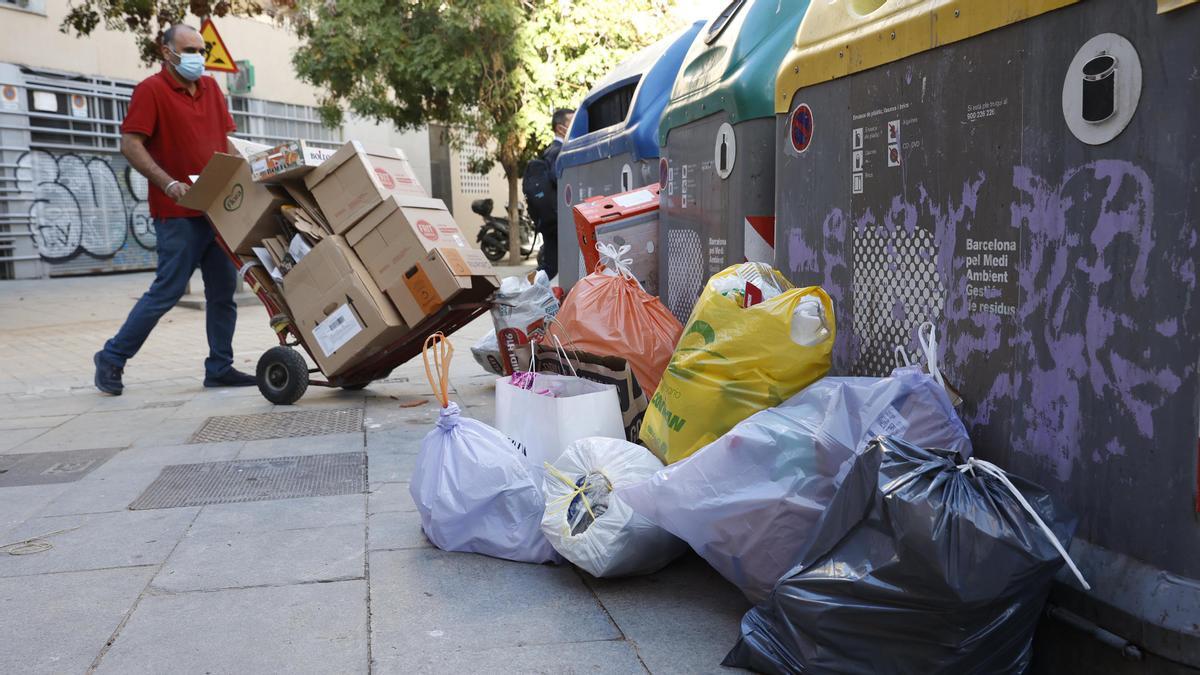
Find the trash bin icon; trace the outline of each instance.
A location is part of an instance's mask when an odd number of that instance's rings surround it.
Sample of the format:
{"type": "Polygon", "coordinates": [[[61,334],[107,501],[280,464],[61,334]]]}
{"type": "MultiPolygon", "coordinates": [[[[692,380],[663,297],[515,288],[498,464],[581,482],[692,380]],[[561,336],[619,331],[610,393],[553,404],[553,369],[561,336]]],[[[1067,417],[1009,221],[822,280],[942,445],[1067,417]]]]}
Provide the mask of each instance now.
{"type": "Polygon", "coordinates": [[[708,277],[729,265],[747,260],[774,264],[774,84],[779,64],[790,48],[809,0],[734,0],[713,18],[692,44],[677,79],[658,131],[665,161],[662,213],[660,217],[660,298],[682,322],[686,320],[708,277]]]}
{"type": "MultiPolygon", "coordinates": [[[[912,354],[921,348],[916,329],[927,320],[937,326],[943,373],[964,399],[959,411],[979,456],[1044,486],[1080,519],[1072,552],[1085,570],[1112,572],[1090,592],[1069,592],[1071,609],[1159,657],[1200,668],[1200,634],[1182,627],[1200,624],[1200,529],[1196,486],[1200,332],[1195,266],[1200,257],[1200,134],[1196,66],[1200,60],[1200,4],[1103,0],[1023,3],[1023,12],[1001,12],[992,0],[891,0],[864,14],[854,0],[813,2],[776,79],[776,263],[796,285],[821,285],[834,300],[838,325],[832,373],[885,376],[897,365],[896,347],[912,354]],[[1147,610],[1153,597],[1173,597],[1171,611],[1147,610]],[[795,126],[810,127],[802,152],[792,141],[795,126]]],[[[1047,646],[1043,671],[1114,672],[1121,655],[1080,637],[1047,646]]]]}
{"type": "MultiPolygon", "coordinates": [[[[660,152],[656,135],[660,118],[684,55],[704,22],[696,23],[639,52],[615,68],[587,94],[578,109],[557,163],[559,204],[557,214],[559,237],[559,285],[568,290],[579,278],[592,271],[583,269],[572,212],[573,206],[592,197],[612,195],[658,182],[658,161],[660,152]]],[[[657,234],[644,240],[630,255],[657,259],[657,234]]],[[[639,279],[649,293],[657,294],[658,276],[656,271],[651,279],[639,279]]]]}

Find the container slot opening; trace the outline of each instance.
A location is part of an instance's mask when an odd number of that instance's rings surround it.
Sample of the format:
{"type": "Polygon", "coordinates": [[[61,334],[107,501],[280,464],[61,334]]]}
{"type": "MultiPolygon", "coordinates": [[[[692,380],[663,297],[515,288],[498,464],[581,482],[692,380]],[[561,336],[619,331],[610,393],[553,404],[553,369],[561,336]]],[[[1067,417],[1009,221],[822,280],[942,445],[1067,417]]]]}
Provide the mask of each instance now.
{"type": "Polygon", "coordinates": [[[709,27],[705,36],[705,44],[711,44],[720,35],[745,2],[745,0],[732,0],[722,11],[717,17],[710,22],[709,27]]]}
{"type": "Polygon", "coordinates": [[[848,6],[853,13],[861,17],[864,17],[874,12],[887,3],[887,0],[848,0],[848,6]]]}
{"type": "Polygon", "coordinates": [[[598,98],[588,106],[588,133],[596,131],[620,124],[627,118],[638,82],[634,81],[598,98]]]}

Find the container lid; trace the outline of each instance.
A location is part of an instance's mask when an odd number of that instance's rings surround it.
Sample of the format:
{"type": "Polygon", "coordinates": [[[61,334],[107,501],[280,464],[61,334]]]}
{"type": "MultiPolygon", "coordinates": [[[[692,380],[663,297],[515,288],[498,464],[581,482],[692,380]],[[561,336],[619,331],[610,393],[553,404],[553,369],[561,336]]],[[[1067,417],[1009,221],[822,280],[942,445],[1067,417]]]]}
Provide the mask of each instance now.
{"type": "Polygon", "coordinates": [[[1076,4],[1077,0],[884,0],[822,0],[812,5],[801,24],[793,47],[780,66],[776,82],[775,109],[776,113],[788,113],[795,92],[800,88],[835,79],[899,60],[911,55],[991,31],[1063,7],[1076,4]]]}
{"type": "Polygon", "coordinates": [[[809,0],[734,0],[725,5],[693,43],[684,60],[659,128],[659,144],[666,146],[668,131],[721,111],[727,112],[730,124],[774,115],[775,80],[781,62],[791,48],[801,21],[809,5],[809,0]]]}
{"type": "Polygon", "coordinates": [[[658,124],[669,97],[670,89],[689,46],[705,23],[701,21],[660,41],[636,54],[613,70],[587,94],[580,105],[558,159],[555,174],[561,176],[563,168],[587,164],[624,153],[630,153],[634,160],[658,157],[660,153],[657,137],[658,124]],[[632,84],[636,87],[624,122],[589,132],[588,107],[619,89],[632,84]]]}

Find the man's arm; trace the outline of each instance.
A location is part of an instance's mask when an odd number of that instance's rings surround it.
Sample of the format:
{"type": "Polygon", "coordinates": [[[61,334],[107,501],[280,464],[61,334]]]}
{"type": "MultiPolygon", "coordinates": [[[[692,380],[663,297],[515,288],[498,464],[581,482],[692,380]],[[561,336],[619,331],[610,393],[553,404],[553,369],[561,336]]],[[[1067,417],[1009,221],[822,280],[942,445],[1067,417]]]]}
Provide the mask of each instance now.
{"type": "Polygon", "coordinates": [[[145,146],[146,136],[138,133],[123,133],[121,139],[121,152],[131,166],[164,192],[173,200],[177,202],[187,193],[189,185],[181,180],[177,180],[165,172],[152,158],[145,146]]]}

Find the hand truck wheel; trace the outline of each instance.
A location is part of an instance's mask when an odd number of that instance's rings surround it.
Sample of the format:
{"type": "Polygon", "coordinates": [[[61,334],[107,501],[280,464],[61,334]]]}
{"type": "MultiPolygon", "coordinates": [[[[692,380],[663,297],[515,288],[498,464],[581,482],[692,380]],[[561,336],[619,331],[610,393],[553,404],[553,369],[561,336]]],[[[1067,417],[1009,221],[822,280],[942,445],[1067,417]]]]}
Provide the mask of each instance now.
{"type": "Polygon", "coordinates": [[[371,382],[362,382],[360,383],[347,384],[341,385],[341,389],[348,391],[358,391],[363,389],[367,387],[371,382]]]}
{"type": "Polygon", "coordinates": [[[289,405],[300,399],[308,387],[309,383],[308,365],[300,353],[290,347],[278,346],[272,348],[263,354],[258,361],[256,373],[257,385],[264,398],[276,404],[289,405]]]}

